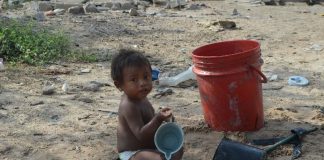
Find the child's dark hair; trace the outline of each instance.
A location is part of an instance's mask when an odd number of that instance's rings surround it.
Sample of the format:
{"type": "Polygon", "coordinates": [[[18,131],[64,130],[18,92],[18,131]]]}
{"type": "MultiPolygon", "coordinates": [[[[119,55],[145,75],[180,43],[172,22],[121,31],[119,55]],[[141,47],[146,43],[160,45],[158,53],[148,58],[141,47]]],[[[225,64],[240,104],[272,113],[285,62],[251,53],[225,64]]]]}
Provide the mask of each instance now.
{"type": "Polygon", "coordinates": [[[148,60],[141,52],[131,49],[120,49],[118,54],[115,55],[112,60],[111,69],[111,76],[114,81],[122,82],[123,80],[123,69],[127,67],[139,67],[148,66],[152,71],[151,66],[148,60]]]}

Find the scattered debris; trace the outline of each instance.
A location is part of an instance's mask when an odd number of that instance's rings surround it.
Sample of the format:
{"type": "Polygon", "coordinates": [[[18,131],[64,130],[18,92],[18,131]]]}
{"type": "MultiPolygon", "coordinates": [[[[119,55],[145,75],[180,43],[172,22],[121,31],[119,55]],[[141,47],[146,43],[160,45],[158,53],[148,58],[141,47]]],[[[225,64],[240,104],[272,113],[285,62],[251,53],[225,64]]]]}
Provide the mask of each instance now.
{"type": "Polygon", "coordinates": [[[163,96],[167,95],[171,95],[173,92],[173,90],[169,88],[161,88],[157,89],[158,94],[157,92],[155,95],[154,93],[153,98],[161,98],[163,96]]]}
{"type": "Polygon", "coordinates": [[[277,81],[278,79],[278,75],[275,74],[273,75],[269,78],[268,77],[269,81],[277,81]]]}
{"type": "Polygon", "coordinates": [[[294,86],[305,86],[309,84],[309,82],[305,77],[299,76],[291,76],[290,78],[289,76],[288,83],[289,85],[294,86]]]}
{"type": "Polygon", "coordinates": [[[322,51],[324,48],[322,45],[318,44],[314,44],[310,47],[305,49],[307,51],[313,50],[314,51],[322,51]]]}
{"type": "Polygon", "coordinates": [[[63,83],[62,88],[63,92],[67,93],[69,90],[69,86],[67,82],[64,82],[64,85],[63,83]]]}
{"type": "Polygon", "coordinates": [[[80,117],[78,117],[78,120],[81,120],[90,118],[92,115],[93,114],[86,114],[80,117]]]}
{"type": "Polygon", "coordinates": [[[82,68],[81,73],[90,73],[91,71],[91,69],[83,69],[82,68]]]}
{"type": "Polygon", "coordinates": [[[42,104],[44,104],[44,101],[40,100],[41,101],[33,102],[29,105],[31,106],[34,106],[42,104]]]}

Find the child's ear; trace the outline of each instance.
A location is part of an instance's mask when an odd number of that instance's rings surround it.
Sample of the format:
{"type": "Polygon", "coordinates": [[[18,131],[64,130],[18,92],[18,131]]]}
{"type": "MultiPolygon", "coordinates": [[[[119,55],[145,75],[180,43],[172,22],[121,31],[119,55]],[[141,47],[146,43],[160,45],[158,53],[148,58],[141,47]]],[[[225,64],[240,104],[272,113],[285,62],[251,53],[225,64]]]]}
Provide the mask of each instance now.
{"type": "Polygon", "coordinates": [[[122,91],[121,85],[118,81],[114,81],[114,86],[115,84],[116,88],[118,88],[119,91],[122,91]]]}

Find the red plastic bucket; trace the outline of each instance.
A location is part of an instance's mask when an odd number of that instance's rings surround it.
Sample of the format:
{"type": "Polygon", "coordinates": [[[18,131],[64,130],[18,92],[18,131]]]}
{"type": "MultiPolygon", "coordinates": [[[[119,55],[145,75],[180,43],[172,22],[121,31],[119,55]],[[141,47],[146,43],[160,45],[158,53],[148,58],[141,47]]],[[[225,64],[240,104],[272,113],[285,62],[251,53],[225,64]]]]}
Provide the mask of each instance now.
{"type": "Polygon", "coordinates": [[[213,129],[219,131],[255,131],[263,127],[264,123],[262,92],[262,83],[266,83],[267,79],[261,71],[261,66],[263,62],[261,58],[260,44],[258,42],[250,40],[236,40],[232,41],[226,41],[202,46],[194,50],[192,54],[192,59],[194,64],[193,71],[196,75],[205,121],[213,129]]]}

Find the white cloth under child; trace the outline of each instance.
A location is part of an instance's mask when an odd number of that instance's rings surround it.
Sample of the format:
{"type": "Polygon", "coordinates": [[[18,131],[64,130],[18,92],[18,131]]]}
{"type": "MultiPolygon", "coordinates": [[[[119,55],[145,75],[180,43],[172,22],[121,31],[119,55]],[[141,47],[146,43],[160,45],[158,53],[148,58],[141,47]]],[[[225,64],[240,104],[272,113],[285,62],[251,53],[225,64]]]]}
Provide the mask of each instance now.
{"type": "Polygon", "coordinates": [[[119,159],[122,160],[129,160],[133,155],[137,153],[137,151],[126,151],[119,153],[119,159]]]}

